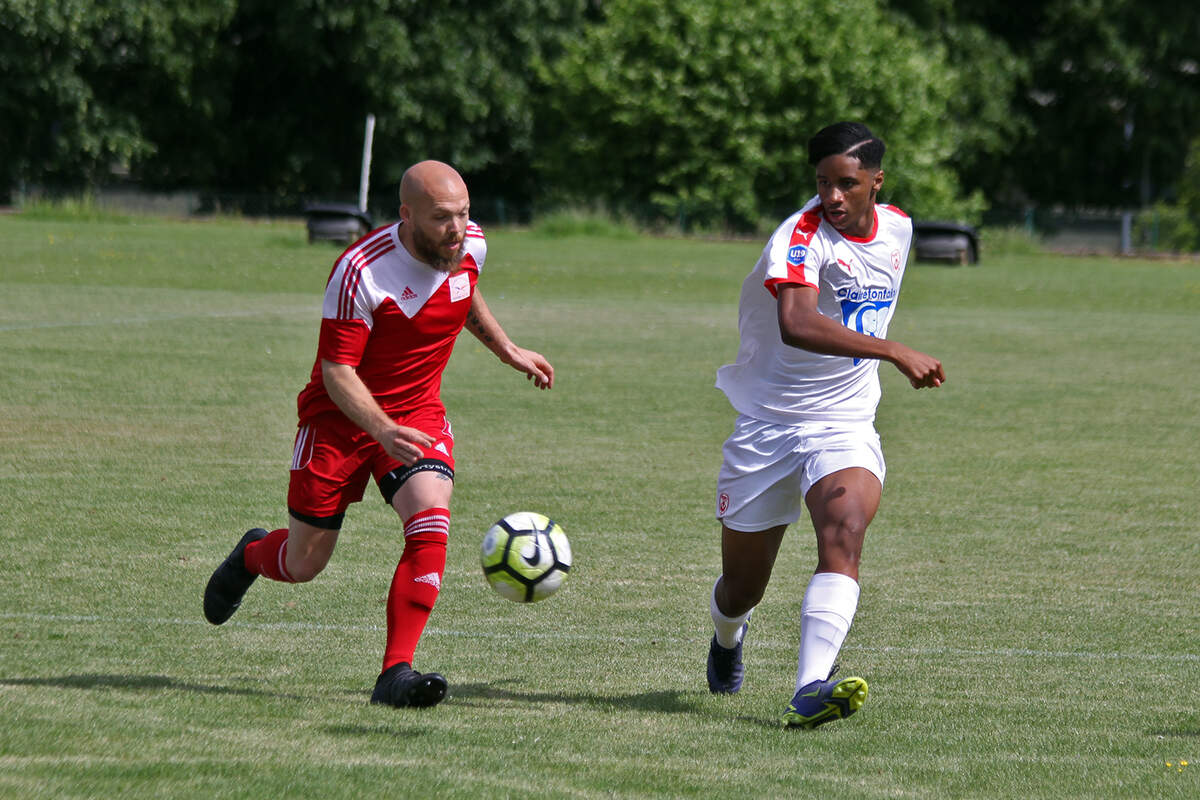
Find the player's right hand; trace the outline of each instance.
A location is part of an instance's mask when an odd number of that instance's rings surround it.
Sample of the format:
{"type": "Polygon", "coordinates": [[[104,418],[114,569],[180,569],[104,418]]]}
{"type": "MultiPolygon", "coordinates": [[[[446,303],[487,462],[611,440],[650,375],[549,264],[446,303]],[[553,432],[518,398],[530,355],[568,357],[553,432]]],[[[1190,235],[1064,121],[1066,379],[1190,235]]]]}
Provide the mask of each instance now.
{"type": "Polygon", "coordinates": [[[423,448],[428,448],[435,442],[434,438],[415,428],[399,425],[393,425],[376,438],[387,454],[392,458],[409,467],[423,455],[423,448]]]}

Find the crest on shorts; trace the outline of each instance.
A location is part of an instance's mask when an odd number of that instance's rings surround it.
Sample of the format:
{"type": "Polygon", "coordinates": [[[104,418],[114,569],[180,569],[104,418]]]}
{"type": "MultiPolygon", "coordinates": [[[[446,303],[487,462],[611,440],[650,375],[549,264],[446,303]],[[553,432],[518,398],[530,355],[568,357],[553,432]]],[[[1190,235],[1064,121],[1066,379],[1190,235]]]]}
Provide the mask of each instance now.
{"type": "Polygon", "coordinates": [[[722,491],[719,495],[717,504],[718,516],[724,516],[728,511],[730,499],[728,494],[722,491]]]}

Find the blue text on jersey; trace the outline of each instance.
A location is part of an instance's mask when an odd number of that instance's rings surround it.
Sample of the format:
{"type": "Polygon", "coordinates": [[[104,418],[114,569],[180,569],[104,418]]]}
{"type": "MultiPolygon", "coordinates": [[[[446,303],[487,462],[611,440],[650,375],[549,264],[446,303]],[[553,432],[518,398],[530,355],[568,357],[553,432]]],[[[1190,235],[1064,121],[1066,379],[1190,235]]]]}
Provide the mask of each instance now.
{"type": "MultiPolygon", "coordinates": [[[[844,326],[863,334],[875,337],[884,329],[896,294],[896,290],[873,287],[838,290],[844,326]]],[[[855,366],[861,363],[862,358],[855,358],[853,362],[855,366]]]]}

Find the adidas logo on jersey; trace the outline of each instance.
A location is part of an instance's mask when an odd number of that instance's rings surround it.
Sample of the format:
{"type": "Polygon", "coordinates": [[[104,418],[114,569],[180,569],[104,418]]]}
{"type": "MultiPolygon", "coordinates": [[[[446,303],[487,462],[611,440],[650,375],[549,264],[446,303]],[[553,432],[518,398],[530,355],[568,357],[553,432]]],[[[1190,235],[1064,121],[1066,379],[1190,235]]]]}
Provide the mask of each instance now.
{"type": "Polygon", "coordinates": [[[418,296],[410,287],[406,285],[400,297],[400,301],[408,301],[416,299],[418,296]]]}
{"type": "Polygon", "coordinates": [[[436,589],[440,589],[440,576],[435,572],[431,572],[413,579],[417,583],[424,583],[432,585],[436,589]]]}

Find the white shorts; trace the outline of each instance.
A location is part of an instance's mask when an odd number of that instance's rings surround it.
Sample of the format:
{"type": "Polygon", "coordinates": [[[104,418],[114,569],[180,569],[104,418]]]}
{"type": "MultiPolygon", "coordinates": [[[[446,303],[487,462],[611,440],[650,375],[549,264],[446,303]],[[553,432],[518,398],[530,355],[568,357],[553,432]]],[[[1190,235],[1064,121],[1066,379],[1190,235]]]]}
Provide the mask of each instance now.
{"type": "Polygon", "coordinates": [[[879,437],[871,423],[840,425],[823,423],[780,425],[739,414],[733,432],[723,445],[723,462],[718,476],[716,518],[731,530],[754,532],[781,525],[790,525],[799,519],[804,509],[804,497],[812,486],[823,477],[846,468],[859,467],[871,470],[883,484],[886,470],[879,437]]]}

